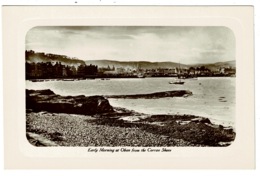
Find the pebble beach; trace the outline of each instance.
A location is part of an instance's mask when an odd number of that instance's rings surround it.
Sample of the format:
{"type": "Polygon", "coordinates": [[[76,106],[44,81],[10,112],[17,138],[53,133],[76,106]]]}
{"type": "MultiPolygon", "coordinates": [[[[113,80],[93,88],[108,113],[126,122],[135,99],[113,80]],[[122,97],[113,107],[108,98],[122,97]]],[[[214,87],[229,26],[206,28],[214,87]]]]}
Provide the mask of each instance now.
{"type": "MultiPolygon", "coordinates": [[[[43,140],[49,140],[54,141],[57,145],[62,146],[83,146],[87,147],[96,146],[144,146],[142,147],[151,146],[188,146],[192,144],[181,139],[168,139],[167,137],[150,133],[135,127],[131,128],[109,126],[105,125],[98,125],[90,122],[95,118],[89,116],[79,115],[63,114],[53,113],[42,112],[38,113],[28,113],[26,118],[27,124],[27,132],[31,132],[39,134],[44,137],[43,140]]],[[[33,142],[33,145],[41,145],[38,140],[38,144],[33,142]]]]}

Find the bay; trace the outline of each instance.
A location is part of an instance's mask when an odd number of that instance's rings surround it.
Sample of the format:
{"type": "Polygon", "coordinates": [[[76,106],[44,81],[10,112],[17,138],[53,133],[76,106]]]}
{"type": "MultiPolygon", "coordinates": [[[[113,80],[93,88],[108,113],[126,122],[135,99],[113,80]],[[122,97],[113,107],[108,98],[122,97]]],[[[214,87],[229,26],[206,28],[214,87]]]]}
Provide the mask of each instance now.
{"type": "Polygon", "coordinates": [[[73,81],[52,81],[36,82],[26,81],[26,89],[32,89],[36,90],[45,89],[50,89],[57,94],[64,95],[83,95],[87,96],[96,95],[122,95],[141,94],[177,90],[190,90],[194,95],[185,98],[183,97],[178,97],[154,99],[109,99],[110,104],[113,106],[121,107],[147,114],[188,114],[206,117],[219,124],[229,125],[234,127],[235,123],[235,94],[236,78],[232,77],[218,77],[220,78],[204,77],[206,78],[190,79],[185,79],[185,84],[181,85],[169,84],[170,80],[174,82],[175,78],[134,78],[102,80],[100,79],[73,81]]]}

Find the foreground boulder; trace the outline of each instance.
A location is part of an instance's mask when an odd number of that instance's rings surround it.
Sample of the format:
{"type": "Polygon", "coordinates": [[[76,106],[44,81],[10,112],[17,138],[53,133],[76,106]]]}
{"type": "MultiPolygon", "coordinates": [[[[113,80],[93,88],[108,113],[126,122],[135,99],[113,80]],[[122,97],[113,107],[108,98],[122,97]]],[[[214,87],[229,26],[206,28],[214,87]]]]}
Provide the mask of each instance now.
{"type": "Polygon", "coordinates": [[[56,113],[80,114],[87,115],[92,115],[105,113],[109,113],[114,111],[112,106],[110,105],[108,100],[101,96],[91,96],[87,97],[83,95],[79,96],[61,96],[56,94],[52,91],[48,89],[46,90],[26,90],[26,109],[30,109],[33,111],[37,112],[42,111],[46,111],[56,113]]]}

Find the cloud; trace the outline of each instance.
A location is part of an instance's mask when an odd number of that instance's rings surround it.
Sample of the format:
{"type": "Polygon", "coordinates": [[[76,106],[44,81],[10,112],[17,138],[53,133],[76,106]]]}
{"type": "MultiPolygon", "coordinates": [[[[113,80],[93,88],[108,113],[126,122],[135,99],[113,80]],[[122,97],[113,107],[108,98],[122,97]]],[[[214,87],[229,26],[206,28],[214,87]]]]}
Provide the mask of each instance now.
{"type": "Polygon", "coordinates": [[[111,27],[107,27],[73,26],[62,26],[58,27],[37,27],[32,29],[27,33],[26,40],[26,49],[31,49],[37,51],[67,55],[71,57],[77,57],[80,59],[90,60],[101,59],[111,59],[124,61],[129,60],[158,61],[170,61],[186,63],[187,64],[201,62],[215,62],[222,61],[226,59],[231,60],[235,59],[235,38],[231,30],[225,27],[151,27],[137,27],[133,26],[111,27]]]}

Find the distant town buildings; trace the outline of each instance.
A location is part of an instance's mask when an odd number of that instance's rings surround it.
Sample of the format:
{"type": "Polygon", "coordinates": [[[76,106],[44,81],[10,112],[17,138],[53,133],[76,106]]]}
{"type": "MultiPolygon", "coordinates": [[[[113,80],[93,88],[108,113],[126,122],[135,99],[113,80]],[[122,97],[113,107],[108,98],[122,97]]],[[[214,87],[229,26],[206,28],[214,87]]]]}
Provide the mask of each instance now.
{"type": "Polygon", "coordinates": [[[112,65],[109,65],[101,67],[92,64],[88,65],[83,61],[76,58],[66,56],[62,55],[41,53],[35,52],[31,50],[25,51],[26,63],[26,79],[41,79],[64,78],[77,78],[116,77],[178,77],[188,78],[191,77],[198,77],[221,76],[236,76],[236,68],[228,66],[217,66],[213,64],[207,66],[194,66],[189,67],[187,66],[183,67],[177,66],[179,67],[169,67],[165,66],[156,68],[156,66],[148,67],[146,66],[142,68],[142,64],[137,64],[128,65],[120,64],[116,66],[112,65]]]}
{"type": "Polygon", "coordinates": [[[121,67],[115,68],[114,66],[110,66],[98,68],[98,66],[94,65],[88,65],[82,64],[77,67],[73,65],[71,66],[62,64],[61,62],[44,62],[32,63],[26,62],[26,79],[41,79],[64,78],[82,78],[93,77],[91,78],[100,77],[136,77],[141,74],[142,76],[149,77],[175,77],[180,76],[185,78],[194,77],[220,76],[236,76],[236,67],[219,67],[219,69],[211,70],[204,66],[198,67],[182,68],[159,68],[153,69],[131,68],[127,68],[121,67]]]}

